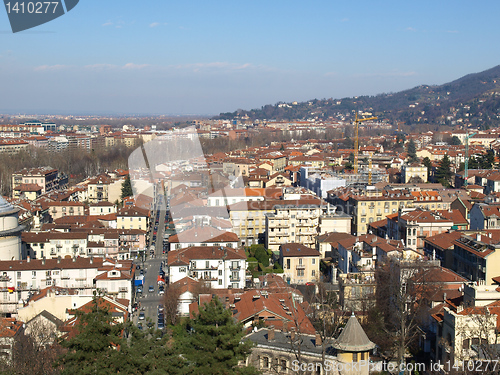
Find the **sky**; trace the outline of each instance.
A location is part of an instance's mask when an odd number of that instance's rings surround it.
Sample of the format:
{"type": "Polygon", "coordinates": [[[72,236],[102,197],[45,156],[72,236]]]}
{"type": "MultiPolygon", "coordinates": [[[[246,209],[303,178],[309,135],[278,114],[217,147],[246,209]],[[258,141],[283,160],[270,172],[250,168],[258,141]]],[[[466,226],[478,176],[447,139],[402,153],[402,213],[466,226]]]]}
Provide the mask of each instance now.
{"type": "Polygon", "coordinates": [[[422,84],[444,84],[468,74],[482,71],[500,64],[500,51],[498,47],[500,0],[486,0],[478,2],[458,0],[418,1],[329,0],[325,1],[239,0],[224,1],[118,0],[81,0],[73,10],[50,22],[15,34],[11,31],[6,10],[0,8],[0,113],[59,114],[122,114],[211,115],[243,109],[259,108],[265,104],[327,98],[340,98],[402,91],[422,84]]]}

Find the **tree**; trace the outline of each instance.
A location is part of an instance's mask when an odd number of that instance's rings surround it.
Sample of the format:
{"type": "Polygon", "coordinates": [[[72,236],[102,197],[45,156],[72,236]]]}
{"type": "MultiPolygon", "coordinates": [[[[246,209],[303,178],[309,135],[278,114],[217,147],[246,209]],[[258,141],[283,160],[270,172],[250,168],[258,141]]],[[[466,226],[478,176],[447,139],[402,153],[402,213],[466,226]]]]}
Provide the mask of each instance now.
{"type": "Polygon", "coordinates": [[[245,359],[250,352],[251,342],[247,341],[241,342],[244,335],[242,324],[234,321],[230,310],[226,309],[218,299],[214,298],[209,304],[205,304],[194,319],[189,319],[179,334],[179,346],[185,360],[184,366],[187,373],[203,375],[218,374],[230,375],[234,374],[251,373],[254,368],[238,368],[239,361],[245,359]]]}
{"type": "Polygon", "coordinates": [[[481,156],[480,163],[480,168],[485,169],[492,169],[494,164],[495,164],[495,158],[494,151],[490,149],[489,148],[486,153],[481,156]]]}
{"type": "Polygon", "coordinates": [[[76,313],[77,320],[76,335],[70,339],[61,341],[61,346],[68,350],[59,359],[58,363],[62,368],[61,374],[117,374],[117,367],[120,362],[117,356],[119,352],[115,350],[124,344],[121,333],[123,329],[123,324],[115,324],[112,314],[103,306],[101,297],[94,297],[91,306],[91,311],[87,313],[77,310],[76,313]]]}
{"type": "Polygon", "coordinates": [[[427,181],[429,181],[431,180],[432,170],[432,163],[429,157],[424,157],[422,163],[426,168],[427,166],[427,181]]]}
{"type": "Polygon", "coordinates": [[[418,158],[416,152],[416,147],[415,143],[413,139],[410,139],[408,143],[407,150],[408,155],[408,159],[409,163],[414,163],[418,161],[418,158]]]}
{"type": "Polygon", "coordinates": [[[451,139],[450,144],[453,145],[461,145],[462,143],[458,137],[457,136],[453,136],[451,139]]]}
{"type": "Polygon", "coordinates": [[[444,157],[442,158],[436,171],[436,177],[439,183],[446,187],[450,187],[450,180],[452,176],[451,165],[448,155],[444,155],[444,157]]]}
{"type": "Polygon", "coordinates": [[[127,197],[133,196],[133,191],[130,175],[127,175],[123,183],[122,182],[121,194],[121,198],[122,200],[127,197]]]}
{"type": "Polygon", "coordinates": [[[174,325],[176,324],[181,293],[181,288],[178,282],[166,285],[165,292],[163,299],[165,318],[166,323],[174,325]]]}

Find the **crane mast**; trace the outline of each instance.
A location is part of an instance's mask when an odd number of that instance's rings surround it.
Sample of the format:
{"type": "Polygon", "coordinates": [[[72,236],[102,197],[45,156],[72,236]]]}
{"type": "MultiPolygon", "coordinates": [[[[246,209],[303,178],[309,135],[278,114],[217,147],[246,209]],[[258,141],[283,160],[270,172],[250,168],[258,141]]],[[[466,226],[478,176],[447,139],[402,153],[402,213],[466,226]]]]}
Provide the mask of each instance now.
{"type": "Polygon", "coordinates": [[[470,138],[477,134],[477,132],[473,132],[475,133],[467,134],[467,135],[465,139],[466,143],[465,144],[465,151],[464,170],[464,187],[467,187],[468,181],[468,171],[469,151],[469,138],[470,138]]]}

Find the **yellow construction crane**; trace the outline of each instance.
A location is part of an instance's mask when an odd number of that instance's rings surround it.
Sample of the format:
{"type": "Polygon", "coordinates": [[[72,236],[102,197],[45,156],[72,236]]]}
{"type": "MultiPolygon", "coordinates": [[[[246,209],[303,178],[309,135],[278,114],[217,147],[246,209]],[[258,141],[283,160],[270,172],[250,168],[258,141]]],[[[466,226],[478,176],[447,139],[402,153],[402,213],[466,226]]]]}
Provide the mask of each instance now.
{"type": "Polygon", "coordinates": [[[362,118],[358,118],[358,112],[356,112],[355,117],[355,135],[354,156],[354,173],[357,174],[358,172],[358,165],[359,145],[359,124],[362,122],[371,120],[375,120],[378,118],[376,117],[362,118]]]}

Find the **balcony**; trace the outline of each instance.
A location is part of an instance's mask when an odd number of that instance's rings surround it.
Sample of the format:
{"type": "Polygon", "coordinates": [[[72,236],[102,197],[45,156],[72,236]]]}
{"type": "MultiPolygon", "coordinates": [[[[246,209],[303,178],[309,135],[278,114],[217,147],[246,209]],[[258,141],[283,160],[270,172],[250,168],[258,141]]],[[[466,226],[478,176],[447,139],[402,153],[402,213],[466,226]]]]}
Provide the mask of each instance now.
{"type": "Polygon", "coordinates": [[[296,268],[296,270],[304,270],[306,268],[305,265],[297,265],[296,268]]]}
{"type": "Polygon", "coordinates": [[[235,282],[240,281],[240,277],[238,276],[230,276],[230,280],[231,282],[235,282]]]}
{"type": "Polygon", "coordinates": [[[236,266],[231,265],[230,268],[230,270],[240,270],[241,268],[241,266],[240,265],[236,266]]]}
{"type": "Polygon", "coordinates": [[[128,288],[126,287],[119,287],[119,292],[127,292],[128,290],[128,288]]]}

